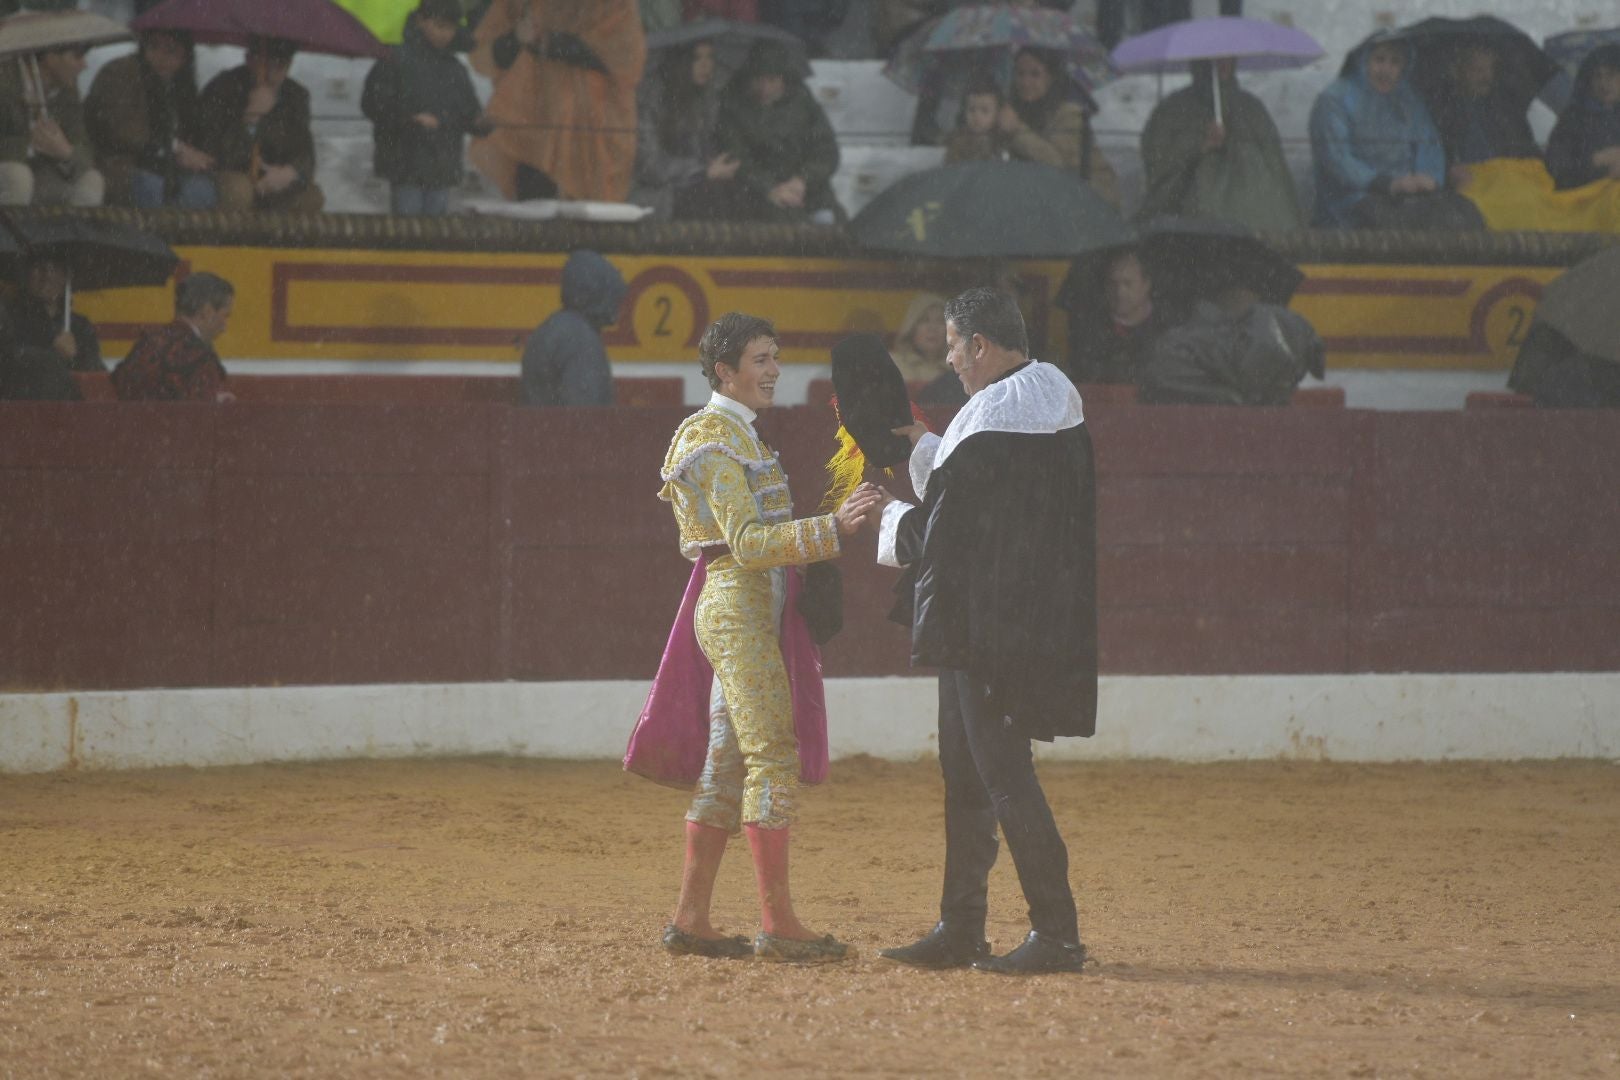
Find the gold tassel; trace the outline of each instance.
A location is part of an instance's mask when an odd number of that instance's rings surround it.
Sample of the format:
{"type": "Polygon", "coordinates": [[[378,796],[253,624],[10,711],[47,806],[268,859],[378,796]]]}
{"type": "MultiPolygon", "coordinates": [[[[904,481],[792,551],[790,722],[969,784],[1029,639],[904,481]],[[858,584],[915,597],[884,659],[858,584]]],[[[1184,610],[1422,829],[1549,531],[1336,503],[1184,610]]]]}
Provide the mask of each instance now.
{"type": "Polygon", "coordinates": [[[852,436],[841,423],[834,435],[839,448],[826,464],[829,481],[827,489],[818,512],[824,514],[836,511],[861,483],[865,472],[866,458],[852,436]]]}

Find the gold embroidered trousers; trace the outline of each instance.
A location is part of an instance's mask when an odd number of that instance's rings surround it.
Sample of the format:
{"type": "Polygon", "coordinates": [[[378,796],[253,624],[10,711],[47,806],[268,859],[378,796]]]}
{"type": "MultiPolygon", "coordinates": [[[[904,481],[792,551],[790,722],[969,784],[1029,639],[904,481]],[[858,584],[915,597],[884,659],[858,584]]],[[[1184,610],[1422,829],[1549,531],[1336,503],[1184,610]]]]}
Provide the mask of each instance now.
{"type": "Polygon", "coordinates": [[[717,560],[707,577],[693,616],[698,643],[715,671],[708,756],[687,820],[733,832],[743,823],[774,829],[788,826],[794,818],[794,794],[800,774],[790,686],[778,643],[785,592],[786,569],[752,570],[720,568],[733,560],[717,560]]]}

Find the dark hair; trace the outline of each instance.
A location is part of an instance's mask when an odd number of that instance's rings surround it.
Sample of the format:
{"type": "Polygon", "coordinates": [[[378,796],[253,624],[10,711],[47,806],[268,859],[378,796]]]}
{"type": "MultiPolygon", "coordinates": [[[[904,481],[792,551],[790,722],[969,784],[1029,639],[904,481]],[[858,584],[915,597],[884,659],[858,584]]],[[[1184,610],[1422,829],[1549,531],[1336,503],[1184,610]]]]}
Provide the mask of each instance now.
{"type": "Polygon", "coordinates": [[[978,333],[994,344],[1027,356],[1029,352],[1028,336],[1024,320],[1015,298],[1004,292],[988,287],[976,287],[960,294],[945,303],[944,315],[947,322],[954,324],[958,335],[965,339],[978,333]]]}
{"type": "Polygon", "coordinates": [[[456,27],[462,24],[463,12],[458,0],[422,0],[414,13],[418,19],[432,19],[444,22],[456,27]]]}
{"type": "Polygon", "coordinates": [[[766,319],[742,312],[730,312],[719,317],[705,330],[698,347],[702,372],[712,388],[718,389],[722,382],[715,371],[715,365],[722,362],[736,368],[744,349],[753,341],[763,337],[775,341],[778,335],[773,323],[766,319]]]}
{"type": "Polygon", "coordinates": [[[1042,97],[1033,101],[1025,101],[1016,91],[1016,80],[1008,99],[1023,122],[1032,128],[1041,129],[1053,113],[1073,95],[1074,86],[1060,54],[1048,49],[1026,46],[1019,49],[1015,55],[1015,62],[1027,56],[1039,62],[1048,74],[1048,89],[1042,97]]]}
{"type": "Polygon", "coordinates": [[[176,284],[175,303],[177,314],[186,316],[198,314],[204,307],[220,308],[234,296],[234,288],[230,282],[219,276],[205,271],[198,271],[190,274],[176,284]]]}
{"type": "Polygon", "coordinates": [[[703,39],[670,48],[661,62],[658,75],[663,107],[659,115],[657,134],[660,145],[666,152],[677,155],[685,152],[689,135],[700,135],[704,124],[703,103],[704,96],[714,90],[716,80],[712,79],[708,86],[700,87],[692,81],[692,70],[698,48],[706,44],[713,50],[713,40],[703,39]]]}
{"type": "Polygon", "coordinates": [[[247,49],[247,56],[260,55],[275,61],[290,63],[298,51],[298,44],[294,41],[284,38],[261,36],[254,36],[249,38],[247,49]]]}

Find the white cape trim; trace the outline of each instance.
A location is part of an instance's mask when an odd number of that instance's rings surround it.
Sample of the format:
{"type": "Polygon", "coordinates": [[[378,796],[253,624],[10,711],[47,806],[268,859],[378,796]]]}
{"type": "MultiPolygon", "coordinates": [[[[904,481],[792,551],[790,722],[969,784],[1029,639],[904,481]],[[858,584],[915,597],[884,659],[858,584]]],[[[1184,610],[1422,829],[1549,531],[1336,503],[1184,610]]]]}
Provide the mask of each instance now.
{"type": "Polygon", "coordinates": [[[1080,394],[1068,377],[1054,365],[1037,360],[974,394],[958,412],[945,431],[932,462],[933,469],[942,466],[957,446],[972,435],[987,432],[1002,432],[1014,434],[1051,434],[1080,425],[1084,418],[1080,394]]]}

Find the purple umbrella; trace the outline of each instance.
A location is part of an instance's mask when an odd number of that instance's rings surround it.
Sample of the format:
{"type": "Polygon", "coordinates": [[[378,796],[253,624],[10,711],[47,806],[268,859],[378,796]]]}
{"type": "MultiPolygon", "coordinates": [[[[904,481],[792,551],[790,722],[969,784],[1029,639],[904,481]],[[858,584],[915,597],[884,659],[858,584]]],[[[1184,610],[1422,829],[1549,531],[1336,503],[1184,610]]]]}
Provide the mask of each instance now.
{"type": "MultiPolygon", "coordinates": [[[[1178,22],[1122,41],[1110,54],[1115,67],[1124,72],[1178,72],[1194,61],[1233,58],[1240,70],[1276,70],[1303,66],[1323,56],[1326,52],[1311,36],[1299,30],[1267,21],[1232,16],[1178,22]]],[[[1215,117],[1221,116],[1219,79],[1214,80],[1215,117]]]]}
{"type": "Polygon", "coordinates": [[[358,19],[329,0],[166,0],[129,23],[133,31],[173,30],[190,32],[198,42],[245,45],[251,37],[281,38],[293,42],[303,51],[354,57],[383,57],[389,50],[358,19]]]}

